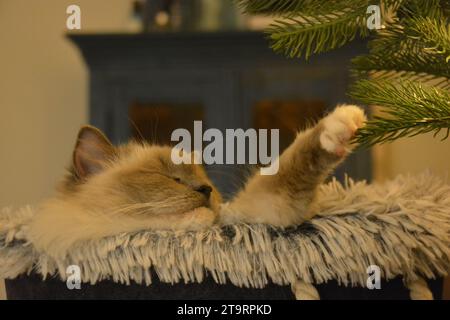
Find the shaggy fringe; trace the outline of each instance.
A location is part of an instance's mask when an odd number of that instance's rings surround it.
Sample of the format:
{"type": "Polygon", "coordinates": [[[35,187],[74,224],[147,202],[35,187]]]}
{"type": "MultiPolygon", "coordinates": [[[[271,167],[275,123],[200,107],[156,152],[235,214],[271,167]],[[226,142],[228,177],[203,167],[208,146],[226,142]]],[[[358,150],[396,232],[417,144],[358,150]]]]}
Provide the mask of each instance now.
{"type": "Polygon", "coordinates": [[[54,257],[45,252],[37,252],[27,240],[27,222],[33,215],[33,209],[27,206],[18,210],[3,209],[0,215],[0,277],[9,278],[33,271],[45,277],[57,275],[65,281],[67,267],[74,264],[80,266],[83,282],[95,283],[108,278],[119,283],[128,284],[132,281],[149,286],[152,282],[151,269],[161,281],[170,283],[185,282],[201,282],[208,272],[218,284],[230,282],[239,287],[263,288],[269,281],[282,285],[291,284],[300,279],[307,283],[319,284],[333,279],[346,286],[365,286],[367,277],[366,269],[370,265],[379,265],[384,279],[388,280],[400,275],[410,280],[445,276],[450,268],[450,187],[441,179],[426,173],[418,176],[401,176],[383,185],[369,185],[364,182],[354,182],[349,178],[343,185],[334,180],[319,189],[319,215],[298,227],[283,230],[265,225],[250,225],[242,224],[224,227],[216,227],[200,232],[144,231],[130,234],[122,234],[95,241],[77,243],[64,256],[54,257]]]}

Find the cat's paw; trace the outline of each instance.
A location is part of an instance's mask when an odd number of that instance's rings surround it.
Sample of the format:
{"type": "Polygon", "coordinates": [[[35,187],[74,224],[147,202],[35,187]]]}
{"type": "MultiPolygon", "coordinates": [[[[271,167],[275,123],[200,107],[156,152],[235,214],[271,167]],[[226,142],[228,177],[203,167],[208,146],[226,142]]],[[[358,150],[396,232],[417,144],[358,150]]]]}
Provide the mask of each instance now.
{"type": "Polygon", "coordinates": [[[195,209],[188,213],[191,217],[189,224],[189,229],[195,231],[204,229],[212,226],[217,222],[218,218],[218,214],[214,211],[208,208],[204,207],[200,207],[195,209]]]}
{"type": "Polygon", "coordinates": [[[342,157],[349,152],[355,146],[349,142],[353,137],[356,131],[363,126],[366,119],[365,113],[360,107],[352,105],[344,105],[338,107],[330,114],[323,119],[323,130],[320,135],[320,143],[322,148],[329,152],[342,157]]]}

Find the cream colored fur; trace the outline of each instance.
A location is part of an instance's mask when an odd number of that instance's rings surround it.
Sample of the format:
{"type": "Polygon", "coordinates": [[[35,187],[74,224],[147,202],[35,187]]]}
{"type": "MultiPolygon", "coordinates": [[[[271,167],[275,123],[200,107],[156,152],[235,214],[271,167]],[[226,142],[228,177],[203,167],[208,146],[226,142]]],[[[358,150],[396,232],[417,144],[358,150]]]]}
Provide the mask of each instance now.
{"type": "MultiPolygon", "coordinates": [[[[176,166],[170,163],[170,148],[166,147],[130,144],[122,147],[102,146],[96,153],[111,152],[102,159],[100,172],[85,177],[75,168],[59,196],[44,202],[30,224],[30,237],[38,250],[47,250],[63,254],[77,241],[98,239],[106,236],[149,229],[197,230],[208,227],[218,222],[225,224],[234,222],[265,223],[283,227],[303,222],[315,215],[314,202],[318,186],[351,149],[350,140],[357,129],[362,126],[365,120],[364,112],[356,106],[340,106],[313,127],[298,134],[294,142],[278,159],[280,166],[278,174],[271,176],[254,175],[248,182],[245,187],[230,203],[221,204],[221,197],[199,165],[176,166]],[[205,184],[213,187],[211,197],[207,199],[193,189],[205,184]]],[[[89,153],[98,144],[107,143],[104,137],[96,137],[91,128],[86,138],[80,134],[76,149],[83,147],[84,139],[93,144],[83,150],[89,153]]],[[[89,162],[93,159],[87,158],[81,160],[89,162]]]]}
{"type": "Polygon", "coordinates": [[[314,127],[299,133],[293,143],[281,156],[279,160],[279,174],[272,176],[255,175],[249,180],[244,189],[225,209],[221,215],[223,221],[228,222],[246,221],[252,223],[267,223],[277,226],[287,226],[300,223],[311,218],[315,213],[313,204],[317,187],[337,164],[344,159],[345,155],[349,153],[354,146],[350,144],[350,140],[358,128],[362,126],[366,118],[362,109],[356,106],[347,105],[337,107],[334,111],[323,119],[314,127]],[[313,154],[319,152],[319,156],[315,158],[309,157],[313,154]],[[320,149],[327,151],[320,154],[320,149]]]}

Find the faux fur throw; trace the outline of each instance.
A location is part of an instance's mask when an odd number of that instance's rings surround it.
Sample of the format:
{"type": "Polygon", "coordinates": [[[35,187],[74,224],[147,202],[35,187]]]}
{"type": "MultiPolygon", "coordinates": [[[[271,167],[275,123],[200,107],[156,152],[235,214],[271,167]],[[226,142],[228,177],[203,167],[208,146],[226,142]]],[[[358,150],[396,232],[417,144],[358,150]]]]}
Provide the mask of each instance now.
{"type": "Polygon", "coordinates": [[[265,286],[269,279],[278,284],[292,284],[299,279],[307,283],[323,283],[332,278],[345,285],[366,285],[368,275],[366,271],[369,265],[379,265],[383,278],[388,279],[401,275],[408,279],[429,278],[446,275],[450,265],[450,187],[440,179],[429,174],[417,176],[401,176],[390,182],[380,185],[348,180],[344,185],[333,181],[321,187],[319,197],[319,215],[310,221],[297,227],[283,230],[266,225],[235,225],[222,228],[216,227],[200,232],[143,231],[130,234],[121,234],[96,241],[80,242],[75,245],[62,256],[55,257],[47,252],[37,252],[27,238],[27,223],[33,215],[33,208],[25,207],[17,210],[3,209],[0,216],[0,278],[12,278],[33,270],[44,277],[57,275],[66,280],[66,270],[69,265],[78,265],[81,269],[82,281],[93,283],[105,279],[128,284],[131,280],[150,285],[152,267],[162,282],[201,282],[208,271],[217,283],[229,281],[238,286],[260,288],[265,286]]]}

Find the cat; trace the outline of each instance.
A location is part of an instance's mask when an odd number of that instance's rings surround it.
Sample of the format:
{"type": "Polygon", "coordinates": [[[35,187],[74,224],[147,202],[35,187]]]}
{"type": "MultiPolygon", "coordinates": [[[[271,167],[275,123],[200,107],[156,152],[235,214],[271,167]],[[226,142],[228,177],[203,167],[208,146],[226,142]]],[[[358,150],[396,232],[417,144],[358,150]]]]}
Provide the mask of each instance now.
{"type": "Polygon", "coordinates": [[[39,208],[30,225],[29,234],[36,248],[62,252],[77,241],[94,239],[127,232],[133,232],[146,229],[199,230],[218,224],[230,224],[238,222],[253,223],[264,223],[282,227],[298,224],[312,218],[315,213],[314,204],[317,188],[354,147],[351,140],[357,129],[363,126],[366,119],[363,109],[353,105],[341,105],[312,127],[298,134],[293,143],[278,157],[279,172],[273,176],[256,174],[250,178],[243,189],[228,203],[224,203],[220,194],[200,164],[185,164],[175,165],[171,160],[171,147],[133,142],[114,147],[101,131],[91,126],[83,126],[79,132],[70,169],[60,186],[56,196],[44,202],[39,208]]]}

